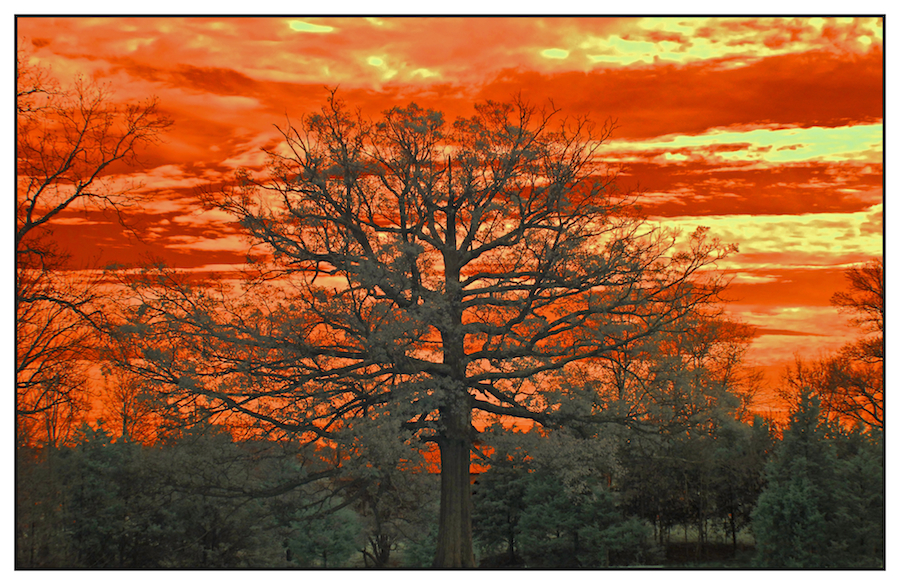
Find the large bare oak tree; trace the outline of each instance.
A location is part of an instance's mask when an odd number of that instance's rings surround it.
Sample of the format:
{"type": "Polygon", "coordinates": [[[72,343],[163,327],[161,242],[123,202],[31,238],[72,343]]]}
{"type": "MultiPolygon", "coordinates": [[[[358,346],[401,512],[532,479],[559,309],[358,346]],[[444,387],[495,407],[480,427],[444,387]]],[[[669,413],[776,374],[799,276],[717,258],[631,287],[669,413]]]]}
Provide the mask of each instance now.
{"type": "MultiPolygon", "coordinates": [[[[711,266],[728,251],[701,230],[682,240],[642,219],[631,198],[617,193],[614,174],[597,155],[613,126],[561,118],[554,109],[540,110],[521,101],[477,104],[474,115],[447,123],[441,113],[413,106],[393,108],[373,123],[350,111],[333,94],[321,112],[280,129],[284,142],[272,152],[266,174],[242,172],[230,188],[207,195],[207,202],[234,215],[265,262],[254,283],[198,286],[172,272],[152,270],[132,283],[138,297],[122,334],[127,346],[146,348],[130,357],[132,368],[166,388],[173,402],[213,413],[241,413],[269,430],[305,435],[310,440],[352,444],[355,425],[377,426],[396,440],[406,435],[437,444],[440,453],[441,495],[436,567],[473,567],[469,458],[475,436],[474,412],[526,419],[553,426],[564,419],[556,394],[546,392],[549,375],[602,356],[685,322],[684,316],[715,300],[721,284],[711,266]]],[[[580,415],[589,420],[613,417],[589,409],[580,415]]]]}

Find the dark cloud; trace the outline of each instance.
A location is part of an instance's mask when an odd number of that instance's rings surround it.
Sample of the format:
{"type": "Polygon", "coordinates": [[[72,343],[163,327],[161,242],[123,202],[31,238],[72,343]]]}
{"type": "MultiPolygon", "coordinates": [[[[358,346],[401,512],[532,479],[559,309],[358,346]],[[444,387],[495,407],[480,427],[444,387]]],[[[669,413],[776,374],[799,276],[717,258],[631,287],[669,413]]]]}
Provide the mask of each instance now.
{"type": "Polygon", "coordinates": [[[611,116],[618,120],[617,138],[641,139],[670,134],[700,134],[715,127],[763,124],[809,126],[839,126],[883,119],[883,58],[880,50],[874,49],[867,54],[850,58],[823,52],[793,54],[757,59],[745,66],[737,66],[727,58],[687,65],[661,64],[631,68],[599,69],[588,72],[572,71],[554,74],[514,69],[505,70],[480,90],[480,98],[505,99],[520,91],[539,103],[551,98],[568,112],[604,117],[611,116]]]}
{"type": "Polygon", "coordinates": [[[240,233],[237,224],[218,223],[213,225],[179,223],[176,218],[191,210],[188,209],[149,216],[133,210],[120,218],[109,212],[66,212],[61,215],[62,223],[58,223],[52,227],[52,236],[62,252],[66,253],[69,259],[68,266],[75,269],[87,267],[100,268],[110,265],[121,265],[128,266],[149,261],[161,261],[168,266],[179,268],[190,268],[212,264],[240,264],[246,261],[246,250],[193,250],[189,246],[171,247],[167,244],[222,238],[230,234],[240,233]]]}
{"type": "Polygon", "coordinates": [[[689,162],[677,165],[660,165],[649,163],[628,163],[626,175],[619,182],[626,189],[635,189],[656,194],[642,198],[640,202],[646,213],[658,216],[756,214],[774,215],[816,213],[852,213],[867,209],[873,204],[872,197],[863,194],[881,191],[883,177],[879,165],[813,162],[762,168],[748,163],[745,168],[735,165],[724,169],[719,165],[689,162]]]}
{"type": "Polygon", "coordinates": [[[823,337],[824,335],[820,334],[782,329],[776,329],[756,327],[757,328],[753,328],[753,336],[756,337],[767,335],[794,336],[806,336],[823,337]]]}

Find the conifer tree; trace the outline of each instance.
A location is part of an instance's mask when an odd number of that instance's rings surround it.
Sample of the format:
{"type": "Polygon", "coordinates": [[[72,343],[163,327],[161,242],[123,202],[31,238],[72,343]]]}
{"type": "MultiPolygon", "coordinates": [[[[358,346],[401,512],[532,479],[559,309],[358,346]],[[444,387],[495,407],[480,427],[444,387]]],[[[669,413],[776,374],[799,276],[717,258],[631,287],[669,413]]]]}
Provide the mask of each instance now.
{"type": "Polygon", "coordinates": [[[767,486],[760,496],[753,516],[753,529],[757,543],[757,561],[761,566],[800,568],[830,568],[841,562],[836,549],[836,542],[843,536],[837,532],[838,496],[838,462],[835,444],[829,437],[827,425],[821,420],[819,399],[807,391],[803,394],[772,460],[766,467],[767,486]]]}
{"type": "Polygon", "coordinates": [[[479,475],[474,490],[473,534],[482,552],[487,554],[496,553],[500,558],[494,563],[502,566],[515,566],[521,563],[519,536],[521,532],[520,520],[525,510],[525,495],[531,468],[523,452],[515,452],[496,451],[491,458],[489,469],[479,475]]]}

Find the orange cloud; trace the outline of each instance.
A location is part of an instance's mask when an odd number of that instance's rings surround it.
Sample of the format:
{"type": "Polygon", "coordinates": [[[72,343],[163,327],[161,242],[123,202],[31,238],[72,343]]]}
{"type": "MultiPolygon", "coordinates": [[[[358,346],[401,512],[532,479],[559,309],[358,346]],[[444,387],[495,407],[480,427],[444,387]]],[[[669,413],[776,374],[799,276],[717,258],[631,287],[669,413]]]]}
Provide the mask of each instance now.
{"type": "MultiPolygon", "coordinates": [[[[55,238],[73,253],[72,265],[132,261],[152,256],[183,269],[244,264],[247,251],[233,222],[200,209],[196,188],[217,188],[240,166],[259,168],[279,141],[274,125],[297,120],[321,107],[330,88],[339,87],[339,96],[367,117],[410,101],[445,112],[447,120],[472,113],[474,101],[522,95],[541,107],[551,100],[565,115],[617,120],[618,127],[604,157],[623,166],[622,189],[644,193],[638,204],[657,221],[672,227],[706,222],[727,241],[736,241],[743,249],[723,266],[735,274],[733,311],[767,332],[753,344],[758,356],[781,354],[800,338],[772,331],[823,332],[809,324],[840,322],[841,316],[828,307],[828,297],[842,287],[841,268],[883,252],[883,174],[884,62],[882,21],[870,18],[662,18],[212,17],[74,18],[17,18],[17,34],[32,56],[65,84],[80,73],[110,85],[119,101],[158,95],[163,110],[176,123],[163,142],[141,153],[142,166],[132,170],[147,200],[145,212],[131,218],[142,240],[134,239],[115,219],[94,210],[65,214],[54,228],[55,238]]],[[[804,348],[831,347],[836,338],[803,337],[804,348]]]]}

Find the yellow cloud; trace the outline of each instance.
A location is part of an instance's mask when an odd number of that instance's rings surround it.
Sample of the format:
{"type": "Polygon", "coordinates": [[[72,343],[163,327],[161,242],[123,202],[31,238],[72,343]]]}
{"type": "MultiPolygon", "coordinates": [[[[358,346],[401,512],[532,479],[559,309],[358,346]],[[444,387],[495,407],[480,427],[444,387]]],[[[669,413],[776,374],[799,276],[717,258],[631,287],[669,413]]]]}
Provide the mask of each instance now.
{"type": "Polygon", "coordinates": [[[786,17],[764,18],[646,18],[642,19],[626,34],[603,37],[586,35],[579,45],[583,48],[597,52],[588,56],[593,62],[627,66],[639,62],[652,63],[656,58],[684,63],[700,60],[727,58],[731,60],[725,67],[736,67],[764,57],[816,50],[825,50],[843,53],[848,50],[864,52],[883,41],[883,24],[880,18],[790,18],[786,17]],[[644,40],[659,35],[673,37],[665,40],[644,40]],[[679,42],[674,41],[679,36],[685,40],[679,42]],[[829,34],[822,34],[827,27],[829,34]]]}
{"type": "Polygon", "coordinates": [[[290,29],[299,32],[322,33],[329,33],[335,31],[334,27],[322,25],[318,25],[298,20],[293,20],[289,22],[290,29]]]}
{"type": "Polygon", "coordinates": [[[686,158],[675,151],[691,151],[708,159],[714,158],[726,162],[756,162],[774,164],[787,164],[813,161],[836,162],[881,162],[883,147],[883,125],[879,123],[829,128],[820,127],[800,128],[755,128],[747,130],[735,130],[727,128],[717,128],[703,134],[668,136],[646,142],[610,141],[602,145],[598,154],[610,155],[620,160],[639,159],[643,153],[651,154],[666,153],[665,157],[657,157],[657,162],[680,162],[686,158]],[[734,145],[733,149],[719,150],[714,153],[704,153],[704,147],[734,145]]]}
{"type": "Polygon", "coordinates": [[[568,57],[570,51],[566,50],[557,48],[549,48],[541,51],[541,55],[546,58],[555,59],[564,59],[568,57]]]}
{"type": "Polygon", "coordinates": [[[741,215],[662,218],[657,221],[668,229],[680,229],[684,233],[691,233],[699,226],[705,226],[723,242],[740,244],[740,252],[720,264],[720,268],[735,269],[775,269],[787,266],[798,267],[798,262],[804,262],[809,267],[831,266],[837,257],[855,255],[868,257],[881,256],[884,250],[882,231],[869,228],[882,218],[883,206],[878,203],[866,210],[850,213],[812,213],[801,215],[741,215]]]}

